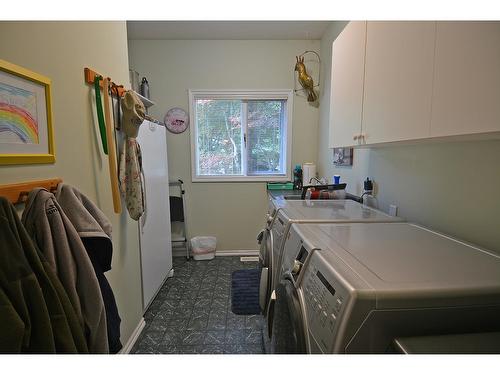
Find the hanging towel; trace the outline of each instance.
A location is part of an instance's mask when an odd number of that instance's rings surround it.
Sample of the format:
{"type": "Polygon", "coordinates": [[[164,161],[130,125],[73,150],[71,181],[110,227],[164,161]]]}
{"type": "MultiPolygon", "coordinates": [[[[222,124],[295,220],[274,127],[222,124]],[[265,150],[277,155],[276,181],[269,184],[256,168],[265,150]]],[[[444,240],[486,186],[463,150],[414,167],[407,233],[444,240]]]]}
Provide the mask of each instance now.
{"type": "Polygon", "coordinates": [[[6,199],[0,197],[1,236],[0,249],[0,279],[4,280],[0,284],[0,331],[2,335],[0,342],[0,352],[63,353],[84,353],[88,352],[82,328],[78,323],[78,319],[66,293],[57,277],[29,236],[18,217],[16,210],[6,199]],[[37,281],[27,275],[32,272],[37,281]],[[39,290],[43,296],[41,300],[39,290]]]}
{"type": "Polygon", "coordinates": [[[121,193],[125,199],[127,209],[131,218],[137,221],[144,214],[145,206],[143,178],[141,161],[141,149],[136,139],[127,137],[123,143],[120,154],[119,169],[119,175],[120,189],[121,193]]]}
{"type": "Polygon", "coordinates": [[[122,347],[120,340],[120,325],[121,321],[113,292],[111,287],[104,273],[111,269],[113,246],[111,234],[112,230],[112,226],[105,214],[86,196],[75,187],[65,184],[60,183],[57,189],[56,198],[61,207],[77,231],[84,245],[88,255],[92,263],[99,285],[105,307],[109,349],[110,353],[117,353],[122,347]]]}
{"type": "Polygon", "coordinates": [[[140,126],[143,122],[145,117],[145,106],[135,92],[129,90],[125,94],[121,102],[123,116],[122,129],[125,135],[125,138],[120,151],[119,172],[120,191],[125,200],[128,212],[132,219],[137,220],[145,214],[146,206],[144,179],[142,165],[142,156],[140,146],[136,139],[140,126]]]}
{"type": "Polygon", "coordinates": [[[67,294],[84,330],[89,353],[109,353],[108,345],[106,321],[104,305],[97,278],[90,259],[82,242],[74,227],[57,202],[53,194],[44,189],[39,188],[33,190],[28,196],[25,209],[22,215],[22,221],[28,231],[59,278],[67,294]]]}

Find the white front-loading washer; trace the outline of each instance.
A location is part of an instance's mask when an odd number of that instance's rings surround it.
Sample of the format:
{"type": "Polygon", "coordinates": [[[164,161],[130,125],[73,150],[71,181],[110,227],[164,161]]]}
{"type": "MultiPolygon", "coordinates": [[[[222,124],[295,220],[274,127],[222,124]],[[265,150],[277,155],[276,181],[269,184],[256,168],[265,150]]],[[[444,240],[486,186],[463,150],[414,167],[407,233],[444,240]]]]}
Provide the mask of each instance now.
{"type": "Polygon", "coordinates": [[[268,262],[266,272],[262,272],[260,294],[261,308],[266,317],[266,327],[265,332],[269,338],[272,332],[273,309],[274,297],[273,291],[279,279],[284,241],[290,234],[290,226],[295,223],[339,223],[362,222],[366,223],[389,222],[402,222],[402,218],[391,216],[373,208],[367,207],[352,200],[299,200],[289,201],[281,205],[274,216],[269,226],[268,235],[269,240],[266,244],[266,251],[268,262]]]}
{"type": "Polygon", "coordinates": [[[285,252],[295,253],[297,262],[293,269],[285,271],[275,289],[276,297],[272,341],[273,353],[383,353],[389,351],[395,338],[417,336],[496,331],[500,329],[500,256],[496,254],[414,224],[402,223],[349,223],[345,224],[313,224],[292,225],[290,238],[286,242],[285,252]]]}

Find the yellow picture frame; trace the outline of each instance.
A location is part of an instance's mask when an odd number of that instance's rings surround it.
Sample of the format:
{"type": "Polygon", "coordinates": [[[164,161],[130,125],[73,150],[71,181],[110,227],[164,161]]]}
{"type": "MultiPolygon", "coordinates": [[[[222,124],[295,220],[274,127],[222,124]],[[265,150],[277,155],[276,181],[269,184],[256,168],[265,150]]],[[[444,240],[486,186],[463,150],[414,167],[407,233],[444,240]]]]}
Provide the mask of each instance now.
{"type": "Polygon", "coordinates": [[[55,162],[55,148],[53,122],[51,90],[51,79],[47,77],[22,67],[0,59],[0,165],[29,164],[47,164],[55,162]],[[23,108],[16,107],[16,101],[9,96],[15,89],[33,96],[25,100],[34,108],[35,116],[23,108]],[[24,113],[31,121],[31,127],[25,131],[17,113],[24,113]],[[29,87],[31,85],[35,89],[32,93],[17,86],[29,87]],[[19,111],[14,114],[14,109],[19,111]]]}

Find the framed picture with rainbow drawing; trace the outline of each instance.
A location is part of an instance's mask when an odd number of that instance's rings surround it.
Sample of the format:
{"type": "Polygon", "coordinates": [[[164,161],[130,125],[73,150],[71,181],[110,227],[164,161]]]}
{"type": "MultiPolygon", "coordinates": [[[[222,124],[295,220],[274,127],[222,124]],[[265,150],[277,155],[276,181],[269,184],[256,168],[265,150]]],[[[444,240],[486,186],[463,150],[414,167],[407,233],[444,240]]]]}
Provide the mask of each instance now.
{"type": "Polygon", "coordinates": [[[0,59],[0,164],[20,164],[55,163],[55,155],[51,103],[51,80],[42,75],[0,59]]]}

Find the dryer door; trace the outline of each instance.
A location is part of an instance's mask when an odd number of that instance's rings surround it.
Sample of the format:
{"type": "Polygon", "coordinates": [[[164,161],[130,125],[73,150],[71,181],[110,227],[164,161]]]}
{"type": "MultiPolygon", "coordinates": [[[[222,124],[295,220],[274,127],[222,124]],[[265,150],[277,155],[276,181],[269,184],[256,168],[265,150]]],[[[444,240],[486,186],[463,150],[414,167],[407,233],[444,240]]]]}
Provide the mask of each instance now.
{"type": "Polygon", "coordinates": [[[267,309],[269,303],[269,299],[271,295],[272,282],[273,256],[273,234],[270,230],[266,229],[263,236],[264,237],[261,246],[261,252],[263,260],[261,266],[261,274],[259,296],[259,301],[262,313],[265,313],[267,309]]]}
{"type": "Polygon", "coordinates": [[[307,353],[306,330],[306,326],[303,314],[302,304],[300,296],[291,275],[287,273],[275,289],[276,297],[274,308],[274,318],[272,322],[272,332],[271,349],[273,353],[294,354],[303,354],[307,353]]]}
{"type": "Polygon", "coordinates": [[[270,261],[270,255],[272,252],[272,245],[273,245],[271,236],[271,232],[268,228],[264,228],[259,235],[261,239],[259,243],[260,244],[259,257],[259,265],[262,269],[262,267],[269,267],[270,261]]]}

